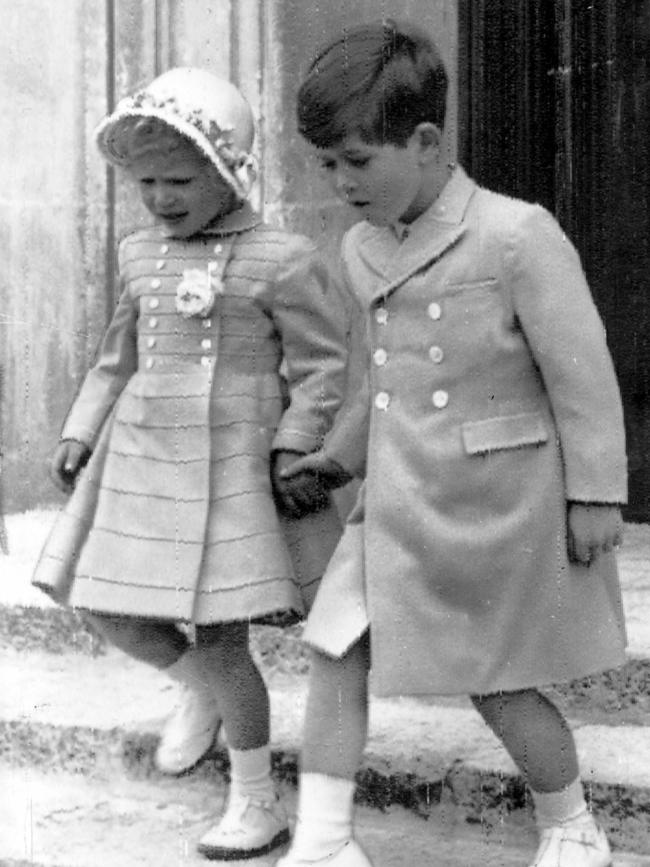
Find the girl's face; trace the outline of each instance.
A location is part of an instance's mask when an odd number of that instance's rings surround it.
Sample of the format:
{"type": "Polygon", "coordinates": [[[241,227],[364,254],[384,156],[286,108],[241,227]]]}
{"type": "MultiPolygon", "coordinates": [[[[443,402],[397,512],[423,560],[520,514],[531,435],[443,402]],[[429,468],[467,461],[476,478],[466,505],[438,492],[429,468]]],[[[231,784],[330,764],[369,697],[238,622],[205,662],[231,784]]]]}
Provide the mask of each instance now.
{"type": "Polygon", "coordinates": [[[187,238],[197,233],[215,219],[232,210],[235,205],[235,194],[211,163],[191,146],[183,143],[171,151],[165,152],[149,151],[136,158],[129,167],[129,173],[138,186],[144,205],[162,226],[167,235],[182,238],[187,238]]]}
{"type": "Polygon", "coordinates": [[[420,159],[421,148],[416,136],[412,137],[404,147],[388,144],[377,145],[366,143],[357,135],[347,137],[338,145],[332,148],[316,150],[323,171],[337,196],[354,209],[361,219],[365,219],[375,225],[390,225],[398,221],[409,222],[418,217],[430,204],[426,182],[420,159]]]}

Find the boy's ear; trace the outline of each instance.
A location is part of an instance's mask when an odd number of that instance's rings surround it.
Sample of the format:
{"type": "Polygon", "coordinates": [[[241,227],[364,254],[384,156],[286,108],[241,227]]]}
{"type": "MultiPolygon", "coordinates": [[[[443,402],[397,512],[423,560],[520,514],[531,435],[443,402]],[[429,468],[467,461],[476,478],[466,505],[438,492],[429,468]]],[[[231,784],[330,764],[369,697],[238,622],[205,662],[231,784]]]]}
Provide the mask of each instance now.
{"type": "Polygon", "coordinates": [[[420,152],[421,157],[427,162],[437,157],[439,153],[442,143],[442,132],[438,126],[430,122],[422,122],[416,126],[413,134],[420,152]]]}

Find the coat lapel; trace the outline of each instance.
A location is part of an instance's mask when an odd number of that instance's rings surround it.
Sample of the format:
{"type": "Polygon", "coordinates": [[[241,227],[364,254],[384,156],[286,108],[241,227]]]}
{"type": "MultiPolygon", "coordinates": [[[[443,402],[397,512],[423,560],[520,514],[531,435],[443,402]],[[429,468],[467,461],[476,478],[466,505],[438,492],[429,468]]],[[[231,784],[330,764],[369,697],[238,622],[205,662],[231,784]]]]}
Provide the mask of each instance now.
{"type": "Polygon", "coordinates": [[[365,285],[356,287],[367,301],[371,303],[390,294],[417,272],[430,265],[456,244],[466,231],[464,216],[470,199],[476,188],[475,183],[469,179],[461,168],[457,167],[436,202],[420,217],[409,226],[408,236],[400,243],[391,227],[380,227],[369,230],[359,245],[358,254],[363,263],[363,269],[366,273],[365,285]]]}

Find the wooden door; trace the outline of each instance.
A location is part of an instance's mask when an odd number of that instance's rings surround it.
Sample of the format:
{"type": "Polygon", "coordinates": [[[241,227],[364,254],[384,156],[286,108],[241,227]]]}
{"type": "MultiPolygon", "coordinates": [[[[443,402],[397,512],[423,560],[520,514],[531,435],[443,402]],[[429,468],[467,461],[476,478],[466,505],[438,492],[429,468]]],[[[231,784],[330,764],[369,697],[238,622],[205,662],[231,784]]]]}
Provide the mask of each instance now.
{"type": "Polygon", "coordinates": [[[459,5],[460,155],[473,177],[488,187],[543,204],[554,211],[579,250],[605,325],[623,396],[627,428],[631,502],[625,514],[629,520],[650,520],[650,153],[650,0],[598,0],[592,3],[569,0],[541,3],[513,0],[495,4],[485,0],[463,0],[459,5]]]}

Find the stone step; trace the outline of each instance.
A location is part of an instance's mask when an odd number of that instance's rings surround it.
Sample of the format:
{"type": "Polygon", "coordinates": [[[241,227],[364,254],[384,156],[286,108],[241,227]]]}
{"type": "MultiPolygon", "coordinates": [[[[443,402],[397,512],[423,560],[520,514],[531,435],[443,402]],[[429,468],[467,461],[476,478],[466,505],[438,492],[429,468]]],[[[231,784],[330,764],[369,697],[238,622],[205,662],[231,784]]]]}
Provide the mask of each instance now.
{"type": "MultiPolygon", "coordinates": [[[[176,698],[176,687],[167,677],[113,650],[95,658],[82,654],[50,654],[40,651],[19,651],[8,648],[0,659],[0,760],[12,768],[89,775],[99,772],[114,779],[127,775],[159,782],[163,779],[154,768],[153,757],[160,729],[176,698]]],[[[447,798],[467,821],[479,823],[484,815],[505,810],[519,811],[527,805],[527,792],[512,763],[498,741],[466,700],[444,706],[404,698],[371,700],[371,733],[364,767],[358,778],[359,801],[380,810],[399,805],[424,816],[447,798]]],[[[650,728],[639,725],[615,726],[586,724],[573,720],[583,773],[593,807],[615,842],[624,845],[631,833],[646,821],[645,838],[640,842],[650,854],[650,728]]],[[[306,693],[306,678],[300,675],[271,672],[267,674],[271,697],[274,764],[277,781],[295,786],[306,693]]],[[[228,774],[225,750],[219,749],[193,773],[193,778],[220,781],[228,774]]]]}
{"type": "MultiPolygon", "coordinates": [[[[112,781],[130,778],[154,786],[167,784],[152,765],[159,730],[176,697],[174,685],[164,676],[108,647],[86,628],[78,614],[57,607],[28,585],[34,559],[51,522],[53,512],[7,516],[11,556],[0,555],[0,644],[5,649],[0,660],[0,759],[9,773],[28,776],[49,773],[66,780],[70,774],[93,777],[99,774],[112,781]]],[[[458,822],[485,826],[501,823],[505,810],[511,816],[523,815],[527,806],[527,792],[508,756],[465,698],[371,699],[371,734],[364,767],[357,780],[360,803],[384,810],[404,808],[415,816],[429,816],[451,805],[458,822]]],[[[633,654],[624,670],[551,693],[572,720],[588,794],[614,845],[650,856],[650,578],[650,527],[628,526],[628,549],[620,564],[633,654]]],[[[252,646],[270,688],[275,775],[280,785],[295,787],[306,689],[307,656],[300,642],[300,630],[256,629],[252,646]]],[[[225,752],[219,749],[189,777],[196,785],[221,786],[228,770],[225,752]]],[[[84,862],[40,861],[44,867],[73,867],[84,862]]]]}
{"type": "MultiPolygon", "coordinates": [[[[198,840],[215,822],[224,804],[225,786],[217,781],[191,777],[178,780],[138,779],[121,776],[54,774],[35,769],[18,769],[0,765],[0,799],[3,815],[0,824],[0,864],[4,867],[204,867],[208,862],[194,851],[198,840]]],[[[434,862],[437,867],[466,867],[480,863],[484,867],[519,867],[530,862],[536,843],[533,827],[525,810],[516,810],[506,818],[496,811],[485,811],[480,822],[468,823],[449,797],[431,809],[425,819],[397,805],[382,812],[362,806],[356,809],[355,832],[377,867],[403,867],[404,863],[420,867],[434,862]]],[[[649,856],[615,848],[613,867],[649,867],[649,856]]],[[[283,850],[279,850],[264,858],[228,862],[235,867],[271,867],[283,850]]],[[[279,790],[293,825],[296,799],[294,788],[279,784],[279,790]]]]}

